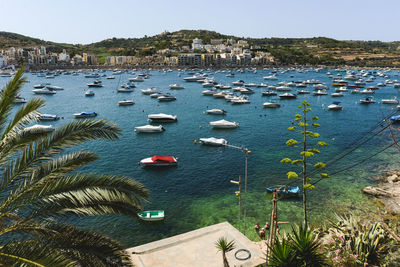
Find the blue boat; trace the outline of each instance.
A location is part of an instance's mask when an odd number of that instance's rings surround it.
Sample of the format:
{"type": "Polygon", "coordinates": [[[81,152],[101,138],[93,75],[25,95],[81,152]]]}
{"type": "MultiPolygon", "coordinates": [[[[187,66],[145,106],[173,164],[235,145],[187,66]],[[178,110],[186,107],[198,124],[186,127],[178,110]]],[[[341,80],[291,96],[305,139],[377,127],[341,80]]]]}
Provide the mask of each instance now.
{"type": "Polygon", "coordinates": [[[393,116],[389,119],[393,122],[391,123],[400,123],[400,115],[394,115],[396,116],[393,116]]]}
{"type": "Polygon", "coordinates": [[[268,193],[272,193],[276,190],[279,195],[290,196],[298,196],[300,192],[300,190],[298,186],[294,187],[282,186],[274,186],[270,187],[267,187],[266,189],[268,193]]]}

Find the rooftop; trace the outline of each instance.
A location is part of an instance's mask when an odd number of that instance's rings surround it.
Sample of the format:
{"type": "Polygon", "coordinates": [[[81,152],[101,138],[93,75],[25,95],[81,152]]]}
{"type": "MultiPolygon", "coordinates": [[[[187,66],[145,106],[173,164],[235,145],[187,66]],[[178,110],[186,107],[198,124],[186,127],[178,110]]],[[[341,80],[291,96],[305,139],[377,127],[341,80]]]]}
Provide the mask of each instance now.
{"type": "Polygon", "coordinates": [[[226,237],[228,241],[234,240],[236,245],[235,249],[227,253],[227,260],[231,266],[257,266],[265,263],[265,256],[263,252],[256,243],[251,241],[230,224],[226,222],[221,223],[206,227],[168,238],[127,249],[128,253],[131,257],[132,262],[134,266],[143,267],[153,266],[166,267],[195,266],[219,267],[223,265],[222,254],[215,248],[215,242],[222,237],[226,237]],[[240,260],[237,258],[248,258],[248,259],[240,260]]]}

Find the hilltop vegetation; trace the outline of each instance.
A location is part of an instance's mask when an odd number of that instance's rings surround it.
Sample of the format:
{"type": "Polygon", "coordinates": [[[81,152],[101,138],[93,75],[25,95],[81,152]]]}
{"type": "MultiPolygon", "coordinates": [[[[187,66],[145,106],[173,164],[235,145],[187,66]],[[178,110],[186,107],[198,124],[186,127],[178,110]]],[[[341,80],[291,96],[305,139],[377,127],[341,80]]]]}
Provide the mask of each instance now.
{"type": "Polygon", "coordinates": [[[211,39],[220,39],[247,40],[252,53],[259,51],[269,52],[274,56],[277,64],[319,64],[340,65],[345,64],[349,65],[368,66],[400,66],[400,42],[362,41],[342,41],[324,37],[304,38],[247,38],[221,34],[213,31],[201,30],[182,30],[175,32],[164,32],[160,34],[152,36],[145,36],[141,38],[112,38],[97,42],[85,45],[64,44],[51,42],[25,36],[19,34],[4,32],[0,32],[0,49],[5,49],[11,47],[28,47],[45,45],[49,47],[48,51],[58,52],[65,48],[70,55],[84,52],[93,53],[102,57],[106,55],[146,56],[155,54],[159,50],[168,48],[171,49],[180,50],[185,46],[190,46],[194,38],[202,39],[204,45],[210,42],[211,39]]]}

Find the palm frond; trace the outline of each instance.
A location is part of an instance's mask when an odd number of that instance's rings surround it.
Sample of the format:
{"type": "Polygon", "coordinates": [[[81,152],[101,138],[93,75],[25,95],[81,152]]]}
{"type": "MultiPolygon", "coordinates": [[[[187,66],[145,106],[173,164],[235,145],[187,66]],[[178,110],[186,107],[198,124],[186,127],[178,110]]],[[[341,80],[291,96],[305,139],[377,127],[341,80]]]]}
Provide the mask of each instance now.
{"type": "Polygon", "coordinates": [[[18,96],[23,84],[25,83],[26,79],[22,77],[24,70],[23,68],[20,68],[15,74],[13,79],[7,83],[1,95],[0,102],[0,132],[2,132],[6,123],[7,122],[10,115],[11,109],[12,111],[12,106],[15,102],[16,96],[18,96]]]}
{"type": "Polygon", "coordinates": [[[33,121],[37,121],[40,114],[39,109],[45,106],[44,105],[45,100],[44,99],[36,98],[32,98],[28,103],[24,105],[18,110],[14,116],[13,120],[11,121],[3,133],[2,140],[7,142],[7,138],[4,137],[11,132],[16,133],[22,130],[22,127],[33,122],[33,121]]]}
{"type": "Polygon", "coordinates": [[[36,211],[34,216],[41,216],[52,213],[61,214],[66,214],[71,212],[80,215],[84,214],[88,215],[103,214],[115,212],[119,214],[124,214],[132,216],[136,216],[136,212],[141,209],[141,203],[149,196],[149,192],[144,185],[125,176],[103,175],[77,174],[76,175],[59,177],[47,176],[34,184],[26,184],[12,194],[0,204],[0,218],[13,211],[18,208],[22,210],[27,209],[36,211]]]}
{"type": "Polygon", "coordinates": [[[58,129],[47,137],[47,135],[36,142],[28,145],[23,149],[19,157],[13,162],[8,162],[5,168],[8,172],[4,172],[3,178],[0,185],[0,190],[2,190],[18,176],[30,173],[32,169],[39,166],[42,162],[50,159],[50,157],[63,152],[65,148],[75,146],[83,142],[100,138],[112,140],[113,139],[117,139],[121,129],[114,123],[103,120],[84,120],[67,123],[65,126],[58,129]]]}

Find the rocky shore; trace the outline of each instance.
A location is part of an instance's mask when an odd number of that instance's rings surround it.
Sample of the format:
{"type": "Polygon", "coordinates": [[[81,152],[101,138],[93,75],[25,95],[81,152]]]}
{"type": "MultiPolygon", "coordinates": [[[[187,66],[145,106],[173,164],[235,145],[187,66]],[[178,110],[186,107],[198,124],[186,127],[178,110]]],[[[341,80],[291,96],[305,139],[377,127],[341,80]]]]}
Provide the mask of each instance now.
{"type": "Polygon", "coordinates": [[[387,211],[395,215],[400,215],[400,170],[396,170],[392,171],[388,171],[386,174],[375,178],[382,183],[377,186],[369,186],[364,188],[363,191],[366,194],[374,196],[382,203],[387,211]]]}

